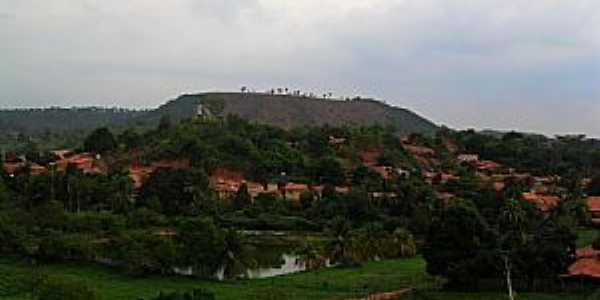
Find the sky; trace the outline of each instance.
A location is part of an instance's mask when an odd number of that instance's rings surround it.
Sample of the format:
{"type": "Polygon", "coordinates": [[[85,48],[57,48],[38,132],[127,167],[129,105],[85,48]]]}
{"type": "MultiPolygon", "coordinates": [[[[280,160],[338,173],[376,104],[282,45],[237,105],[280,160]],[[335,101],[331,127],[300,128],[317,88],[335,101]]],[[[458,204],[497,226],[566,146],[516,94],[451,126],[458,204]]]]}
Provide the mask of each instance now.
{"type": "Polygon", "coordinates": [[[477,0],[195,0],[0,0],[0,108],[64,106],[116,106],[134,108],[152,108],[183,93],[214,91],[236,91],[243,85],[258,91],[279,87],[345,96],[358,95],[382,99],[390,104],[411,109],[436,122],[454,128],[478,128],[511,129],[549,134],[582,133],[600,138],[600,0],[477,0]]]}

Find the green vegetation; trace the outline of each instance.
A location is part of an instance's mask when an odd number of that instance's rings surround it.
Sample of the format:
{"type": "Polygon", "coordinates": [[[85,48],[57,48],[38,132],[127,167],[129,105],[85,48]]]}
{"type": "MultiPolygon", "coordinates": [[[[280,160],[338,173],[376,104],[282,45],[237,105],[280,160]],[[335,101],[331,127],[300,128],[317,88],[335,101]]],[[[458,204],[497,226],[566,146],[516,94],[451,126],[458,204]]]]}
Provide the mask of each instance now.
{"type": "MultiPolygon", "coordinates": [[[[213,118],[180,119],[162,115],[155,128],[97,129],[82,140],[83,148],[61,159],[29,142],[22,152],[9,153],[8,168],[0,170],[0,255],[16,258],[16,262],[5,261],[6,274],[36,279],[17,285],[6,276],[6,296],[28,293],[35,299],[112,297],[139,298],[209,297],[212,292],[219,299],[266,299],[347,298],[372,293],[412,287],[419,289],[416,298],[460,297],[462,291],[494,293],[503,290],[561,292],[571,288],[560,281],[574,260],[575,245],[600,244],[587,230],[576,231],[591,224],[583,197],[594,190],[599,181],[574,153],[586,156],[595,151],[594,144],[579,138],[559,138],[555,143],[535,144],[530,137],[511,133],[500,138],[443,129],[433,136],[414,134],[402,140],[395,126],[307,126],[286,130],[232,116],[213,118]],[[285,247],[285,255],[294,253],[295,267],[302,265],[311,272],[266,280],[242,280],[258,267],[280,266],[288,262],[281,253],[266,255],[266,248],[285,247]],[[458,160],[457,153],[475,151],[485,157],[508,165],[489,170],[458,160]],[[557,166],[549,167],[520,152],[544,150],[555,154],[557,166]],[[556,203],[526,201],[523,192],[543,187],[556,203]],[[510,170],[512,165],[538,175],[564,171],[559,179],[540,179],[510,170]],[[272,238],[282,231],[301,232],[305,238],[272,238]],[[328,263],[338,264],[338,268],[323,270],[328,263]],[[393,260],[413,257],[421,252],[422,258],[393,260]],[[502,148],[506,144],[521,150],[502,148]],[[184,272],[189,278],[175,277],[184,272]],[[273,235],[262,236],[269,229],[273,235]],[[78,282],[77,277],[91,282],[78,282]]],[[[227,111],[234,98],[224,99],[223,114],[227,111]]]]}
{"type": "MultiPolygon", "coordinates": [[[[425,262],[420,258],[369,262],[358,268],[345,268],[323,269],[275,278],[222,282],[206,281],[177,277],[157,277],[134,278],[119,274],[106,268],[86,265],[66,264],[37,266],[35,272],[45,274],[50,278],[60,281],[77,281],[92,287],[100,299],[150,299],[157,296],[159,292],[189,291],[200,289],[214,293],[217,300],[239,299],[347,299],[373,293],[396,290],[412,286],[417,289],[417,295],[406,299],[506,299],[505,293],[484,292],[468,293],[440,291],[440,282],[425,273],[425,262]]],[[[576,299],[595,299],[593,291],[582,293],[558,293],[554,294],[534,293],[519,293],[519,299],[541,300],[576,299]]],[[[31,271],[31,266],[21,263],[4,259],[0,264],[0,274],[22,274],[31,271]]],[[[13,285],[7,275],[0,276],[1,292],[13,285]]],[[[8,294],[2,294],[6,299],[21,300],[29,299],[25,294],[8,296],[8,294]]]]}
{"type": "Polygon", "coordinates": [[[595,239],[597,239],[599,235],[600,231],[597,229],[583,228],[581,228],[577,230],[577,234],[578,238],[577,239],[576,244],[578,248],[589,246],[591,246],[595,239]]]}

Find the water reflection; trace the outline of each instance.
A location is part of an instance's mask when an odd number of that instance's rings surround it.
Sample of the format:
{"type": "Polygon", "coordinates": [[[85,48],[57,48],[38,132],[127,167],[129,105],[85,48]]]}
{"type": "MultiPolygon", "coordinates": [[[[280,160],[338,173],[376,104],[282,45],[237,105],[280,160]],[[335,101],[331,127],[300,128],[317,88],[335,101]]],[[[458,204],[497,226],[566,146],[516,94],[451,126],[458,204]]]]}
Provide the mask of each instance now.
{"type": "MultiPolygon", "coordinates": [[[[235,275],[234,278],[243,279],[255,279],[275,277],[299,272],[306,271],[306,265],[303,261],[300,256],[292,253],[278,253],[277,262],[262,260],[262,264],[260,263],[254,267],[250,267],[235,275]]],[[[174,273],[183,276],[190,276],[194,275],[192,267],[187,267],[185,268],[174,268],[174,273]]],[[[217,272],[214,277],[219,280],[234,279],[225,277],[225,267],[223,266],[217,272]]],[[[324,267],[329,267],[333,266],[327,258],[324,267]]]]}

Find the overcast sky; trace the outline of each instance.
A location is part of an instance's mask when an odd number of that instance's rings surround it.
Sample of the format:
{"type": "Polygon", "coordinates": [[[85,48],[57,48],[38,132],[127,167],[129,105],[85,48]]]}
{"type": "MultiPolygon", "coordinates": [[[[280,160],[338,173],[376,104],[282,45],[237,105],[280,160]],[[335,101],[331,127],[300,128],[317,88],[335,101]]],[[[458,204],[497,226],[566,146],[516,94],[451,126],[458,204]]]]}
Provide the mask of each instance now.
{"type": "Polygon", "coordinates": [[[600,137],[600,1],[552,0],[471,1],[465,0],[167,0],[0,0],[0,107],[24,107],[90,105],[137,107],[154,107],[182,93],[238,90],[243,84],[260,91],[275,86],[318,92],[330,91],[337,95],[360,95],[381,98],[391,104],[409,108],[441,124],[456,128],[470,127],[525,130],[546,133],[583,133],[600,137]]]}

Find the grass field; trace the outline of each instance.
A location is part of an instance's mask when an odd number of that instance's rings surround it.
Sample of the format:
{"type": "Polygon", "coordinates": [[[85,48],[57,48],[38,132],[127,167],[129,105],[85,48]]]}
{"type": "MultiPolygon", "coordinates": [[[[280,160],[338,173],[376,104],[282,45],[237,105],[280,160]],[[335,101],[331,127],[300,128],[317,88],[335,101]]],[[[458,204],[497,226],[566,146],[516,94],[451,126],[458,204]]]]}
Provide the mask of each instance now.
{"type": "MultiPolygon", "coordinates": [[[[270,279],[248,280],[225,282],[216,282],[177,277],[164,277],[132,278],[103,267],[84,265],[48,265],[37,267],[37,270],[55,278],[83,281],[94,287],[102,299],[137,299],[155,295],[160,291],[188,290],[202,287],[214,292],[219,300],[238,299],[346,299],[357,298],[369,293],[395,290],[407,287],[414,287],[421,291],[418,296],[406,299],[482,299],[507,299],[503,293],[451,293],[439,291],[439,282],[424,273],[425,262],[419,257],[413,259],[393,260],[369,263],[360,268],[330,269],[303,273],[270,279]]],[[[519,299],[542,300],[587,299],[600,299],[600,293],[597,295],[551,294],[521,294],[519,299]]],[[[30,266],[19,262],[4,260],[0,262],[0,274],[16,274],[31,270],[30,266]]],[[[3,298],[14,300],[30,299],[26,294],[3,298]]]]}
{"type": "Polygon", "coordinates": [[[590,246],[595,238],[597,237],[599,233],[599,229],[586,228],[582,228],[577,230],[578,239],[577,240],[577,247],[581,247],[590,246]]]}
{"type": "MultiPolygon", "coordinates": [[[[72,264],[48,265],[33,267],[23,262],[9,259],[0,259],[0,295],[5,295],[18,276],[15,274],[27,274],[34,270],[56,279],[83,281],[95,289],[103,300],[122,299],[138,299],[155,295],[160,291],[178,291],[204,288],[214,292],[219,300],[260,299],[355,299],[370,293],[396,290],[409,287],[417,288],[418,296],[407,297],[407,299],[454,300],[464,299],[485,300],[508,299],[504,293],[452,293],[439,290],[442,282],[425,274],[425,262],[421,257],[408,259],[380,261],[368,263],[358,268],[343,268],[325,269],[268,279],[243,280],[224,282],[210,281],[179,277],[157,277],[134,278],[121,274],[115,270],[100,266],[72,264]]],[[[600,289],[596,294],[539,294],[529,293],[519,294],[519,300],[533,300],[600,299],[600,289]]],[[[578,246],[589,245],[596,235],[596,230],[583,229],[578,232],[579,238],[577,242],[578,246]]],[[[20,294],[0,298],[12,300],[22,300],[31,299],[28,295],[20,294]]]]}

